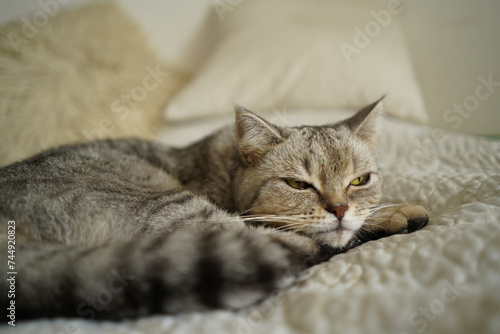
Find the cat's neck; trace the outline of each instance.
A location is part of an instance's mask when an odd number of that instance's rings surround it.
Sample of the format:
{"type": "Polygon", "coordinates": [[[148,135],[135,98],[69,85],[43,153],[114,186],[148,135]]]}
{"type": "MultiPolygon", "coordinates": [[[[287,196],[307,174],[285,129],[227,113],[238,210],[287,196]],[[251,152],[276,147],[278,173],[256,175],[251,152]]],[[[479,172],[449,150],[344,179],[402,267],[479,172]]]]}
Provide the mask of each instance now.
{"type": "Polygon", "coordinates": [[[238,148],[236,137],[234,131],[234,127],[226,127],[213,135],[182,149],[176,150],[175,156],[177,161],[175,169],[175,174],[185,188],[199,194],[206,195],[212,202],[216,203],[226,210],[231,211],[235,210],[233,193],[232,193],[234,177],[243,164],[238,148]]]}

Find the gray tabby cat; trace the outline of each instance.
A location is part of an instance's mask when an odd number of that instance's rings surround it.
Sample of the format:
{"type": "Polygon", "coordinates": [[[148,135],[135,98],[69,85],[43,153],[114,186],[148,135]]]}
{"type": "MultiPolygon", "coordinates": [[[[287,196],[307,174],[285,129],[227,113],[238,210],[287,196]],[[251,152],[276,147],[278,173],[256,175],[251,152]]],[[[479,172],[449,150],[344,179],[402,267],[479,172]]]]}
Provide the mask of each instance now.
{"type": "MultiPolygon", "coordinates": [[[[160,313],[172,313],[219,308],[238,309],[254,304],[292,281],[300,271],[363,242],[397,233],[407,233],[423,227],[428,221],[426,211],[418,205],[377,206],[381,195],[381,181],[372,149],[382,106],[378,101],[361,110],[353,117],[339,123],[325,126],[277,127],[242,107],[236,107],[236,127],[228,127],[190,146],[180,149],[135,139],[109,140],[56,148],[0,169],[0,215],[3,253],[7,246],[7,221],[16,221],[16,265],[17,269],[16,310],[18,318],[65,316],[117,319],[160,313]]],[[[7,304],[6,280],[2,279],[2,302],[7,304]]],[[[7,262],[3,256],[0,271],[7,273],[7,262]]]]}

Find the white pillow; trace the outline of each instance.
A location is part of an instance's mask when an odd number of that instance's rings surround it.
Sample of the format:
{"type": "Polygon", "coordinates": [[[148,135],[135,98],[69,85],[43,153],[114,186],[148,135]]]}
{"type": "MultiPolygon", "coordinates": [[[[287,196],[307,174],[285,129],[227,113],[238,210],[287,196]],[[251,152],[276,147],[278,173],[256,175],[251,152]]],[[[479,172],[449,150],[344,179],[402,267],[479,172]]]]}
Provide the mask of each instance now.
{"type": "Polygon", "coordinates": [[[423,123],[428,120],[420,90],[413,75],[411,62],[406,48],[397,17],[404,9],[398,1],[380,2],[369,1],[343,2],[324,0],[305,1],[297,0],[246,0],[231,7],[225,1],[223,6],[214,1],[214,13],[220,20],[217,28],[219,42],[190,82],[171,100],[166,109],[166,115],[171,121],[233,112],[233,104],[238,103],[254,111],[289,108],[362,107],[386,94],[385,111],[401,118],[423,123]]]}

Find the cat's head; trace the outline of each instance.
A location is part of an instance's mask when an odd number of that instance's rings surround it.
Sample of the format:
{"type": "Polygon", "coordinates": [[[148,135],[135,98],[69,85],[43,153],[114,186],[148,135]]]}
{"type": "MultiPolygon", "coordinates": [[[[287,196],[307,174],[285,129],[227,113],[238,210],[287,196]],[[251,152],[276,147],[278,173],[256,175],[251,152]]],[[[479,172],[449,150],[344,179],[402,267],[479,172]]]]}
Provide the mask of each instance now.
{"type": "Polygon", "coordinates": [[[372,149],[382,111],[382,106],[380,100],[356,112],[353,117],[332,125],[319,126],[281,127],[272,124],[242,107],[236,107],[236,133],[244,166],[239,172],[234,187],[236,205],[241,214],[255,216],[257,220],[312,237],[319,242],[335,247],[344,247],[370,214],[370,208],[379,202],[381,195],[381,186],[377,163],[372,149]]]}

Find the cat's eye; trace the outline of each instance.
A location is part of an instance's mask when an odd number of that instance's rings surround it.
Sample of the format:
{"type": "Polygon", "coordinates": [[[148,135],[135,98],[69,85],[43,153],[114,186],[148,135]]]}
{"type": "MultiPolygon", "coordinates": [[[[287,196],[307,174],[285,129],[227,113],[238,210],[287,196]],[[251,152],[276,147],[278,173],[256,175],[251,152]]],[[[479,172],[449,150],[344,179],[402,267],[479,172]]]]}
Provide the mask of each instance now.
{"type": "Polygon", "coordinates": [[[364,175],[359,177],[355,179],[350,182],[350,185],[356,186],[360,186],[364,185],[368,182],[370,178],[370,174],[366,174],[364,175]]]}
{"type": "Polygon", "coordinates": [[[310,186],[308,183],[300,181],[290,179],[286,179],[284,180],[288,183],[287,184],[296,189],[303,190],[310,187],[310,186]]]}

